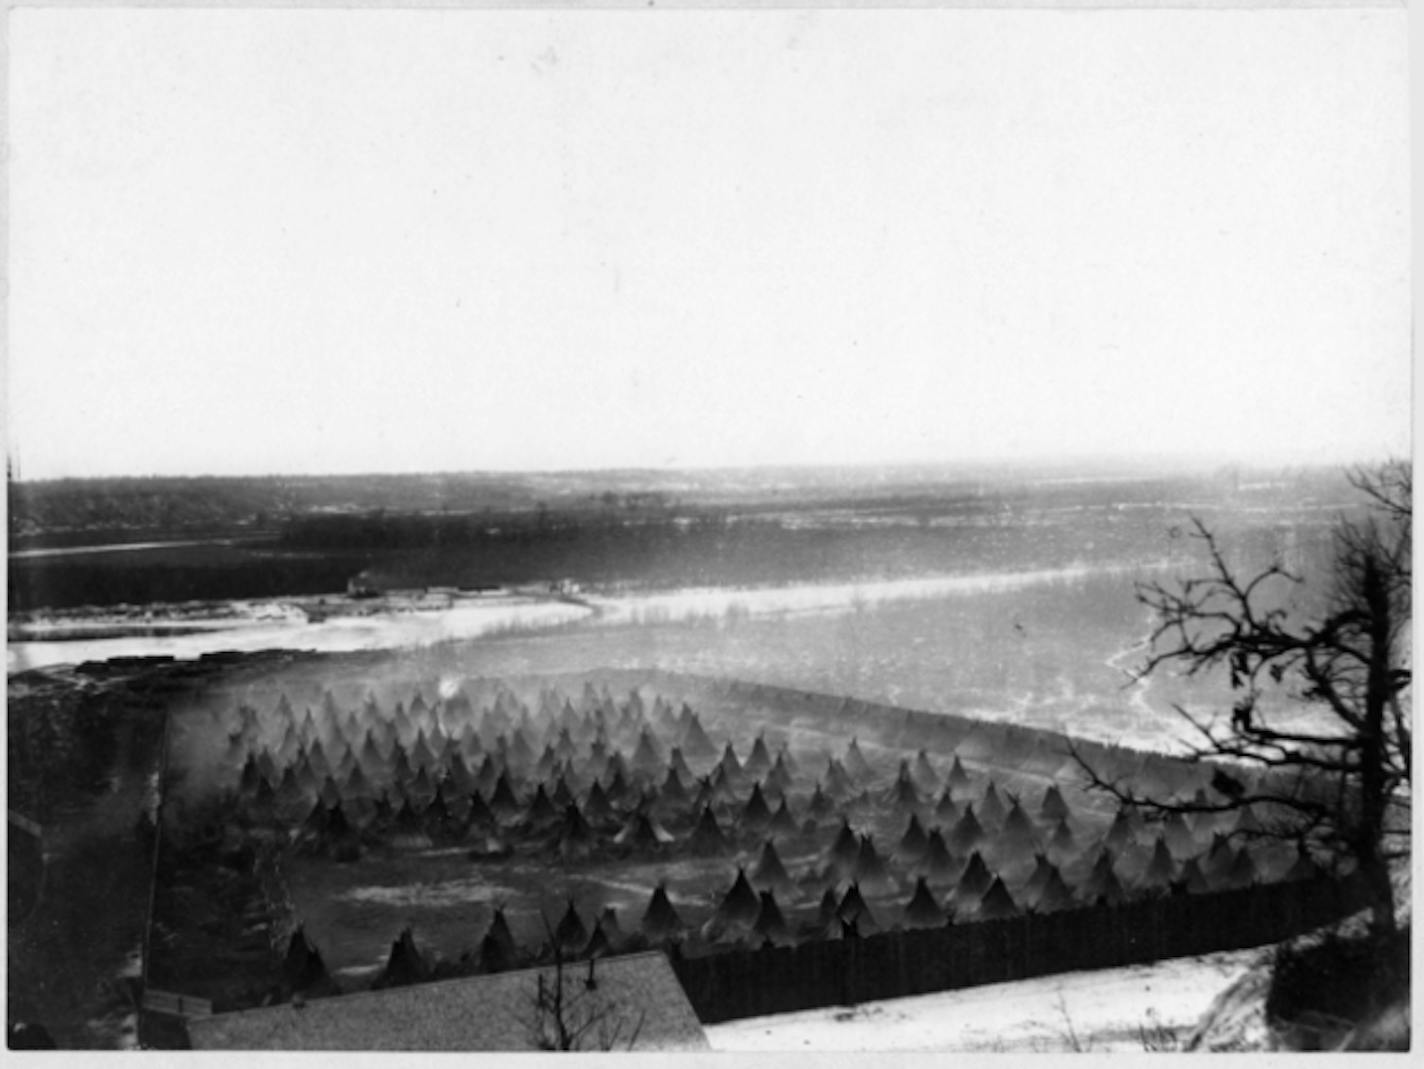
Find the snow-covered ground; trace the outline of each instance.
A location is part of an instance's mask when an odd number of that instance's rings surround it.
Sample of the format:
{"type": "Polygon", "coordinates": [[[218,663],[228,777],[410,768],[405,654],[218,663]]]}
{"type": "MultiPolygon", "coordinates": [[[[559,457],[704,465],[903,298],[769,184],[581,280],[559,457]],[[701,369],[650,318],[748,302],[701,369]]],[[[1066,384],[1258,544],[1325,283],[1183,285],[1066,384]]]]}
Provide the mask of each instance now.
{"type": "Polygon", "coordinates": [[[1266,950],[1250,949],[1106,970],[1069,973],[948,992],[723,1023],[705,1027],[713,1050],[750,1052],[791,1051],[949,1051],[988,1052],[1141,1051],[1167,1048],[1188,1034],[1221,991],[1244,973],[1266,950]]]}

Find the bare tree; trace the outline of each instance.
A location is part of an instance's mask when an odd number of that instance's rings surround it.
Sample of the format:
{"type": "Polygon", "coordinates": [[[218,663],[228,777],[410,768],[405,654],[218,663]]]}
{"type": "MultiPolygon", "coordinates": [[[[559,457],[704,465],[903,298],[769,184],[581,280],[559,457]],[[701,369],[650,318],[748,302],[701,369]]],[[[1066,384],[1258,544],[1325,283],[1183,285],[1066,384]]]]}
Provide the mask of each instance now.
{"type": "Polygon", "coordinates": [[[1365,516],[1338,521],[1329,583],[1313,612],[1290,611],[1281,594],[1305,582],[1278,562],[1245,580],[1228,564],[1213,533],[1198,519],[1192,533],[1204,545],[1209,562],[1207,574],[1168,585],[1139,584],[1137,598],[1156,616],[1145,663],[1134,673],[1139,680],[1167,666],[1191,677],[1224,668],[1233,696],[1229,718],[1196,716],[1178,704],[1175,709],[1194,729],[1191,758],[1224,761],[1213,773],[1211,794],[1190,799],[1150,797],[1130,783],[1118,782],[1075,752],[1092,785],[1148,812],[1227,812],[1249,807],[1272,816],[1262,831],[1321,848],[1327,856],[1352,858],[1369,891],[1374,930],[1391,935],[1395,925],[1390,863],[1408,855],[1412,730],[1408,694],[1410,682],[1412,466],[1397,460],[1374,470],[1352,472],[1349,480],[1366,498],[1365,516]],[[1289,715],[1293,707],[1323,710],[1306,724],[1289,715]]]}
{"type": "Polygon", "coordinates": [[[545,917],[554,955],[554,974],[551,980],[540,972],[533,1000],[533,1018],[529,1021],[535,1048],[547,1051],[599,1051],[632,1050],[640,1037],[646,1019],[646,1010],[633,1018],[605,994],[596,975],[596,958],[589,957],[585,975],[581,978],[574,976],[575,970],[568,967],[559,942],[545,917]]]}

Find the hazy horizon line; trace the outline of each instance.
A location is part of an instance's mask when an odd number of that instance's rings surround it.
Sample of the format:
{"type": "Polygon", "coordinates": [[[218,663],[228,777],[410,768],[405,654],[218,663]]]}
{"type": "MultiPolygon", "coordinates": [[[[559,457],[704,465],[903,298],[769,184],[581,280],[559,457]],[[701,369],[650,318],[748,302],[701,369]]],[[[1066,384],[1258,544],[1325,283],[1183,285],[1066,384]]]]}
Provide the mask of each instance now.
{"type": "Polygon", "coordinates": [[[936,459],[900,459],[827,462],[775,461],[753,464],[701,464],[539,468],[466,468],[329,471],[147,472],[143,473],[103,472],[27,477],[11,459],[10,484],[31,485],[57,482],[199,480],[418,478],[478,477],[674,476],[678,474],[793,473],[942,471],[968,474],[978,471],[1073,471],[1090,475],[1087,469],[1177,474],[1235,468],[1254,470],[1354,468],[1375,466],[1397,460],[1412,460],[1412,454],[1323,457],[1300,455],[1285,455],[1244,458],[1228,453],[1145,453],[1131,454],[1067,454],[936,459]]]}

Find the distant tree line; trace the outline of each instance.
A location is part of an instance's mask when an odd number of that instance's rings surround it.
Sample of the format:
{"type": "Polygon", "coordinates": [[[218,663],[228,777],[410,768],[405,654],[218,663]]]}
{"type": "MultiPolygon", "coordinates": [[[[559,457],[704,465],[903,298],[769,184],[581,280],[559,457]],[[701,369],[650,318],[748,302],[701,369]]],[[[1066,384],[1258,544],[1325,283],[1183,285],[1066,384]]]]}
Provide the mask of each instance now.
{"type": "Polygon", "coordinates": [[[9,525],[12,536],[34,537],[61,532],[144,530],[150,533],[203,527],[276,526],[292,516],[316,510],[368,510],[381,508],[411,511],[434,508],[462,511],[478,509],[531,509],[548,489],[523,476],[469,473],[441,475],[264,476],[216,477],[87,478],[8,483],[9,525]]]}
{"type": "Polygon", "coordinates": [[[1002,507],[1080,505],[1090,508],[1129,504],[1137,507],[1187,498],[1193,501],[1227,500],[1248,494],[1256,506],[1287,505],[1302,499],[1335,500],[1343,492],[1338,473],[1319,470],[1264,472],[1229,470],[1206,476],[1141,474],[1095,481],[1065,477],[1065,473],[1009,468],[974,475],[946,470],[938,473],[811,469],[708,472],[576,472],[529,474],[461,473],[313,476],[89,478],[7,482],[11,540],[55,540],[97,532],[143,531],[150,538],[168,531],[241,527],[271,529],[294,517],[318,511],[363,514],[378,510],[406,513],[436,510],[455,514],[486,511],[536,511],[542,501],[554,510],[666,513],[678,510],[729,507],[741,512],[815,508],[909,514],[926,519],[955,513],[992,512],[1002,507]]]}
{"type": "Polygon", "coordinates": [[[93,606],[105,606],[329,594],[345,592],[347,580],[368,564],[365,555],[333,554],[320,557],[261,555],[231,551],[199,564],[183,561],[166,552],[124,553],[102,561],[87,556],[12,560],[8,564],[9,610],[15,612],[93,606]]]}
{"type": "Polygon", "coordinates": [[[486,544],[511,541],[521,544],[579,538],[592,533],[626,532],[640,529],[655,530],[671,536],[688,533],[727,532],[734,522],[725,511],[705,511],[683,515],[631,518],[617,511],[552,511],[541,503],[532,512],[464,514],[440,513],[394,513],[382,510],[358,514],[311,514],[293,518],[283,528],[279,544],[292,549],[328,549],[402,550],[436,548],[480,547],[486,544]]]}

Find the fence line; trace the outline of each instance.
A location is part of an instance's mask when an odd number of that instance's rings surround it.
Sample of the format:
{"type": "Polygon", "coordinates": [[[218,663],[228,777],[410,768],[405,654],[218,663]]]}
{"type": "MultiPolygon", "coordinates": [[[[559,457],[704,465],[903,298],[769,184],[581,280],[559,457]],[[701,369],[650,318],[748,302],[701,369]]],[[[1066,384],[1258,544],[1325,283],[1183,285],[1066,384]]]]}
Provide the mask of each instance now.
{"type": "Polygon", "coordinates": [[[928,929],[899,930],[856,939],[824,940],[791,947],[716,952],[695,958],[672,954],[674,969],[701,1021],[708,1023],[948,990],[1071,971],[1108,968],[1273,943],[1342,917],[1363,904],[1357,882],[1320,879],[1197,896],[1172,896],[1114,907],[1105,906],[928,929]]]}
{"type": "Polygon", "coordinates": [[[1193,763],[1182,756],[1076,736],[1053,729],[979,718],[960,713],[927,711],[786,686],[660,669],[616,669],[578,675],[599,675],[628,686],[659,681],[672,688],[694,688],[709,691],[724,700],[760,705],[759,716],[784,726],[830,728],[896,749],[953,750],[968,761],[1002,765],[1007,772],[1019,767],[1045,775],[1070,764],[1069,745],[1097,768],[1116,777],[1145,774],[1171,783],[1170,793],[1189,793],[1209,782],[1214,765],[1229,765],[1233,775],[1254,785],[1265,786],[1269,774],[1248,764],[1224,759],[1193,763]],[[815,716],[817,724],[797,724],[798,717],[815,716]]]}

